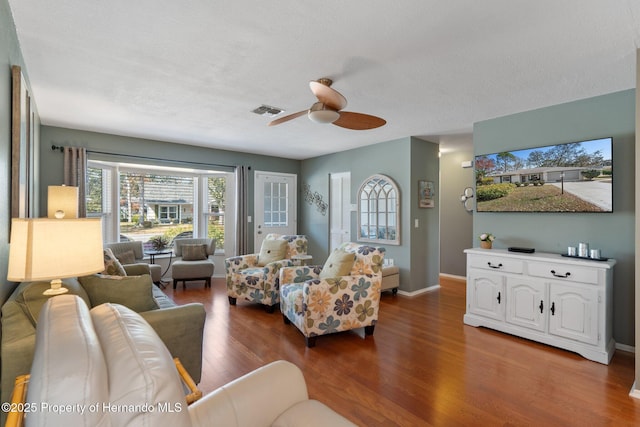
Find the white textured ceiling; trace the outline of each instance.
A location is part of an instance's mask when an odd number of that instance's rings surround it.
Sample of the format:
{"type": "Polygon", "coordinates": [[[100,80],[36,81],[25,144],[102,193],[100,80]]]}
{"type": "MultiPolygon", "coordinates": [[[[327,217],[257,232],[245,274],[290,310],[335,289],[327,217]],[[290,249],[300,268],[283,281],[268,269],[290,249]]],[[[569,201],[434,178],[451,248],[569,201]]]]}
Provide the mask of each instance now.
{"type": "Polygon", "coordinates": [[[458,140],[457,135],[471,132],[473,122],[635,87],[635,58],[640,39],[640,0],[408,0],[240,1],[96,0],[9,0],[34,96],[43,124],[301,159],[409,136],[435,140],[458,140]],[[304,116],[276,127],[266,127],[271,118],[250,113],[262,103],[286,109],[284,115],[308,108],[316,100],[309,90],[308,81],[328,76],[349,102],[346,110],[381,116],[389,123],[375,130],[357,131],[313,123],[304,116]]]}

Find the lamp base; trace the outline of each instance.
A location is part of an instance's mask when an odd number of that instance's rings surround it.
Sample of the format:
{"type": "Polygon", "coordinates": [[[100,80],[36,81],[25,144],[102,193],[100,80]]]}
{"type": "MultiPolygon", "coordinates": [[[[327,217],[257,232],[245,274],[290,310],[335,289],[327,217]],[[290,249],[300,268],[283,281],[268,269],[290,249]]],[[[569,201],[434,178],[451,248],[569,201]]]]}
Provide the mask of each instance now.
{"type": "Polygon", "coordinates": [[[51,287],[43,292],[43,295],[51,296],[60,295],[68,292],[67,288],[62,287],[62,280],[60,279],[55,279],[51,280],[51,287]]]}

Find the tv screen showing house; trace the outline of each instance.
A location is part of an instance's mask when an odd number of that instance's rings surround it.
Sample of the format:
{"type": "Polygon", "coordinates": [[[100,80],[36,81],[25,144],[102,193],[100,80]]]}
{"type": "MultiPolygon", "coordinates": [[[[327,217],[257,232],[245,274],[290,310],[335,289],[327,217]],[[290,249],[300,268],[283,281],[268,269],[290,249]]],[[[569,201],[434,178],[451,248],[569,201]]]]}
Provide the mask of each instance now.
{"type": "Polygon", "coordinates": [[[612,155],[612,137],[593,140],[569,143],[475,156],[476,196],[476,211],[481,212],[613,212],[612,182],[613,178],[612,155]]]}

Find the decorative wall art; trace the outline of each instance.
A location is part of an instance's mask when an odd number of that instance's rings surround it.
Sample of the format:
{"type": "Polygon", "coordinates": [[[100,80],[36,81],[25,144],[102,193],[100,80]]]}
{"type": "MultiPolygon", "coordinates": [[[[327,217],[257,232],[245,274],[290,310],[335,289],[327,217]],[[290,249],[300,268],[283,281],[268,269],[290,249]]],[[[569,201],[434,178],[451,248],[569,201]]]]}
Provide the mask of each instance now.
{"type": "Polygon", "coordinates": [[[12,155],[11,172],[11,218],[27,218],[33,216],[33,184],[32,180],[34,163],[34,137],[33,122],[30,96],[27,87],[26,82],[19,66],[12,66],[12,90],[11,151],[12,155]]]}
{"type": "Polygon", "coordinates": [[[432,208],[436,205],[434,200],[435,196],[434,183],[431,181],[419,180],[419,208],[432,208]]]}
{"type": "Polygon", "coordinates": [[[358,194],[358,241],[381,243],[393,245],[400,245],[400,194],[398,186],[391,178],[385,175],[375,174],[364,181],[360,187],[358,194]]]}
{"type": "Polygon", "coordinates": [[[313,205],[315,204],[317,210],[324,216],[326,215],[328,207],[327,203],[323,201],[322,196],[317,192],[312,192],[309,184],[303,184],[303,193],[304,199],[308,204],[313,205]]]}

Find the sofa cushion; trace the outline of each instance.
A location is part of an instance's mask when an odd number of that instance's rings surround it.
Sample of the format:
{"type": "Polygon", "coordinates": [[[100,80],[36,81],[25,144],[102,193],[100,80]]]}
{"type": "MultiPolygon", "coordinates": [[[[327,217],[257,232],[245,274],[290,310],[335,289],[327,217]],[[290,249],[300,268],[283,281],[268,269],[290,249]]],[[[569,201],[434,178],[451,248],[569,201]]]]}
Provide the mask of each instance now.
{"type": "Polygon", "coordinates": [[[346,252],[342,250],[336,249],[330,255],[318,276],[322,279],[346,276],[350,274],[355,260],[355,254],[346,252]]]}
{"type": "Polygon", "coordinates": [[[114,254],[120,263],[125,265],[130,264],[134,264],[136,261],[135,254],[133,250],[129,250],[118,254],[114,254]]]}
{"type": "Polygon", "coordinates": [[[179,260],[174,262],[172,266],[172,277],[174,280],[193,279],[204,279],[213,275],[215,266],[213,261],[206,259],[208,260],[196,261],[185,261],[179,260]]]}
{"type": "Polygon", "coordinates": [[[272,427],[292,427],[299,426],[301,420],[304,420],[305,427],[323,427],[327,426],[336,427],[356,427],[356,425],[343,417],[319,401],[310,399],[312,400],[303,400],[293,405],[279,416],[272,425],[272,427]]]}
{"type": "Polygon", "coordinates": [[[107,368],[100,343],[92,325],[92,321],[86,304],[77,296],[65,294],[48,299],[43,308],[37,328],[37,340],[26,401],[38,404],[38,409],[27,414],[27,426],[109,426],[109,413],[104,411],[99,403],[109,401],[107,368]],[[83,411],[77,410],[59,411],[53,408],[87,408],[83,411]],[[90,406],[95,409],[89,411],[90,406]]]}
{"type": "Polygon", "coordinates": [[[185,261],[196,261],[205,260],[208,258],[207,249],[207,244],[186,244],[182,246],[182,259],[185,261]]]}
{"type": "Polygon", "coordinates": [[[164,309],[169,308],[176,307],[176,303],[170,298],[157,286],[152,286],[152,294],[156,304],[159,309],[164,309]]]}
{"type": "Polygon", "coordinates": [[[130,408],[152,408],[147,410],[137,411],[115,411],[110,413],[112,426],[184,426],[191,425],[181,381],[171,355],[159,337],[147,322],[136,313],[121,305],[108,303],[92,308],[91,315],[96,333],[101,343],[108,371],[109,397],[108,402],[115,408],[121,407],[130,408]]]}
{"type": "Polygon", "coordinates": [[[111,302],[123,305],[137,312],[142,312],[157,309],[158,307],[153,297],[152,290],[153,284],[150,276],[148,274],[139,276],[105,276],[97,275],[85,276],[78,279],[86,291],[93,307],[107,302],[111,302]]]}
{"type": "Polygon", "coordinates": [[[258,258],[258,266],[263,267],[272,262],[284,259],[286,254],[287,248],[287,241],[283,240],[263,240],[261,248],[258,258]]]}
{"type": "Polygon", "coordinates": [[[108,275],[113,275],[126,276],[126,273],[122,265],[116,256],[115,256],[110,248],[106,248],[103,250],[104,256],[104,264],[105,268],[102,273],[108,275]]]}

